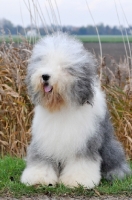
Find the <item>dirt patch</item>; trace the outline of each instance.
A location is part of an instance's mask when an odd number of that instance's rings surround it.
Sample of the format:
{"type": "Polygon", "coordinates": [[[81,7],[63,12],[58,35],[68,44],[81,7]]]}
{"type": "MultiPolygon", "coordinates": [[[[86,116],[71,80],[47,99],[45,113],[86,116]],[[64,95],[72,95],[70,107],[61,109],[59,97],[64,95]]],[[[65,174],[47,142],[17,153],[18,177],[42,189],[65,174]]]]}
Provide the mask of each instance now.
{"type": "Polygon", "coordinates": [[[18,198],[6,197],[0,197],[0,200],[132,200],[132,197],[124,196],[107,196],[91,197],[77,197],[73,198],[69,197],[49,197],[45,195],[37,195],[39,196],[24,197],[17,199],[18,198]]]}
{"type": "MultiPolygon", "coordinates": [[[[102,50],[103,56],[105,56],[115,59],[116,62],[119,62],[120,59],[124,59],[125,54],[126,56],[125,51],[124,44],[122,43],[102,43],[102,50]]],[[[100,50],[99,45],[98,43],[84,43],[85,48],[92,52],[92,53],[94,52],[97,56],[97,58],[100,54],[100,50]]],[[[127,47],[127,51],[129,56],[129,52],[128,45],[126,45],[127,47]]],[[[131,46],[131,50],[132,48],[132,44],[130,44],[131,46]]]]}

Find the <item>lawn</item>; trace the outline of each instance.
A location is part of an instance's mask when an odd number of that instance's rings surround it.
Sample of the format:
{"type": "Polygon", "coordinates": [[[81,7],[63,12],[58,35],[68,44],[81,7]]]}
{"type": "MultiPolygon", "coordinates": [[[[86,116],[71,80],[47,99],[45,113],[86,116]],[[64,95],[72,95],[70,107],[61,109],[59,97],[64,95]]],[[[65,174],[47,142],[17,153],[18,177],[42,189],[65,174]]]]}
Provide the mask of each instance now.
{"type": "MultiPolygon", "coordinates": [[[[87,196],[114,195],[120,195],[125,194],[123,195],[131,196],[132,194],[132,176],[128,177],[124,180],[123,181],[115,180],[113,183],[102,180],[99,186],[91,190],[89,190],[80,185],[79,186],[78,188],[74,188],[72,189],[68,188],[63,185],[57,185],[56,187],[48,186],[43,186],[39,185],[35,186],[28,186],[28,187],[23,184],[20,183],[20,177],[23,170],[25,166],[25,162],[22,159],[8,156],[4,156],[6,157],[0,159],[0,196],[4,196],[4,195],[8,194],[8,196],[16,197],[27,196],[37,195],[39,194],[63,196],[87,196]]],[[[131,162],[131,166],[132,168],[132,164],[131,162]]]]}

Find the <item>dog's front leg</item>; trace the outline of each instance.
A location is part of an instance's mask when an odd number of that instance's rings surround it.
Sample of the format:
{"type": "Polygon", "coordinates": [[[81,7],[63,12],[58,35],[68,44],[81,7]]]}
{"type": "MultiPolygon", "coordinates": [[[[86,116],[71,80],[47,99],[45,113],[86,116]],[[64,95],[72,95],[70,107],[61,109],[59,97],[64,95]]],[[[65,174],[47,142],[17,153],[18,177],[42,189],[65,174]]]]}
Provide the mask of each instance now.
{"type": "Polygon", "coordinates": [[[39,163],[40,164],[37,164],[33,166],[27,166],[23,172],[21,178],[21,182],[27,185],[34,185],[38,184],[49,185],[51,184],[54,185],[58,182],[58,178],[52,166],[51,166],[47,164],[43,164],[39,163]]]}
{"type": "Polygon", "coordinates": [[[58,171],[56,163],[52,160],[48,158],[43,155],[38,154],[37,149],[35,152],[35,147],[34,149],[32,144],[31,144],[28,150],[27,161],[27,165],[22,174],[21,178],[21,182],[27,185],[34,185],[39,184],[48,185],[50,184],[55,185],[58,181],[58,171]]]}
{"type": "Polygon", "coordinates": [[[100,168],[101,160],[98,156],[97,160],[94,160],[86,158],[76,158],[72,160],[68,160],[67,163],[62,171],[60,175],[59,182],[62,183],[67,186],[71,187],[75,187],[79,185],[80,184],[89,189],[93,188],[97,185],[99,184],[101,177],[100,168]]]}

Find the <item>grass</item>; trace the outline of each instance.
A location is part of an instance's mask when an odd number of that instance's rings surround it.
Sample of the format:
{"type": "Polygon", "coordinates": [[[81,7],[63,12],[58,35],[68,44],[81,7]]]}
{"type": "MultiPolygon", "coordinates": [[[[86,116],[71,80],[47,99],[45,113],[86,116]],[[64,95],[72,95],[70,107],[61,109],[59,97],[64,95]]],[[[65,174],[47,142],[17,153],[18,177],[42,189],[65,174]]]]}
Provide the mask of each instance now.
{"type": "MultiPolygon", "coordinates": [[[[100,36],[101,43],[123,43],[123,41],[122,36],[117,36],[119,35],[115,36],[117,35],[114,36],[112,35],[108,35],[106,36],[105,34],[104,36],[100,36]]],[[[77,38],[81,40],[81,41],[85,43],[85,42],[92,43],[98,43],[99,41],[97,36],[89,36],[85,35],[87,36],[77,36],[77,38]]],[[[130,36],[128,37],[129,39],[130,44],[132,41],[132,36],[130,36]]],[[[127,37],[126,38],[124,35],[124,41],[127,42],[127,37]]]]}
{"type": "Polygon", "coordinates": [[[37,43],[35,42],[40,38],[38,37],[27,37],[20,35],[10,35],[12,36],[8,35],[3,35],[5,36],[0,36],[0,44],[4,42],[8,43],[13,42],[16,44],[21,44],[24,40],[30,43],[31,44],[37,43]]]}
{"type": "MultiPolygon", "coordinates": [[[[24,39],[28,41],[29,43],[33,44],[40,38],[38,37],[34,38],[29,37],[25,38],[26,37],[20,36],[15,35],[10,37],[8,36],[3,36],[5,37],[0,36],[0,42],[1,44],[4,40],[6,43],[10,43],[12,41],[15,43],[20,44],[23,40],[24,39]]],[[[102,35],[104,36],[100,36],[100,39],[102,43],[123,43],[123,41],[122,36],[114,35],[116,36],[110,35],[102,35]]],[[[85,43],[85,42],[92,43],[98,43],[99,41],[98,42],[98,37],[93,35],[89,36],[91,35],[79,35],[75,37],[79,38],[78,39],[85,43]]],[[[128,36],[130,44],[131,42],[132,44],[132,36],[128,36]]],[[[124,41],[127,42],[127,38],[128,37],[124,36],[124,41]]]]}
{"type": "MultiPolygon", "coordinates": [[[[25,164],[23,160],[19,158],[7,156],[6,156],[0,159],[0,196],[6,196],[8,193],[8,196],[16,197],[20,197],[24,195],[27,196],[38,195],[43,194],[47,195],[68,196],[92,196],[97,195],[95,196],[106,195],[132,195],[132,176],[128,177],[124,180],[123,181],[115,180],[113,183],[102,180],[99,186],[92,190],[89,190],[80,185],[79,186],[78,188],[73,188],[73,189],[65,187],[64,185],[57,185],[56,187],[48,186],[36,185],[38,186],[25,186],[24,184],[20,183],[20,177],[23,170],[25,166],[25,164]]],[[[131,168],[132,166],[132,161],[131,163],[131,168]]]]}

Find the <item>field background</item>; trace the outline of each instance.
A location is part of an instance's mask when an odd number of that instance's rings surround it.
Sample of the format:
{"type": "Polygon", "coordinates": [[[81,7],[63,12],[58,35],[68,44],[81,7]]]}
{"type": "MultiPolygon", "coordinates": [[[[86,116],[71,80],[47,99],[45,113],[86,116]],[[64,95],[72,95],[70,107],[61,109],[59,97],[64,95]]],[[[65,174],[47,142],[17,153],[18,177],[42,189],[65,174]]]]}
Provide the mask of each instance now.
{"type": "MultiPolygon", "coordinates": [[[[31,135],[31,122],[33,115],[33,111],[34,107],[31,102],[27,94],[25,82],[24,83],[28,61],[30,57],[35,40],[33,39],[31,44],[24,38],[16,38],[18,42],[15,42],[11,36],[7,43],[2,41],[0,47],[0,194],[18,197],[25,196],[33,196],[43,194],[51,196],[54,195],[67,197],[72,196],[78,197],[82,196],[86,197],[106,195],[126,195],[131,196],[132,192],[132,180],[131,176],[122,181],[117,180],[113,183],[102,180],[99,186],[92,190],[88,190],[81,186],[71,189],[59,184],[55,187],[37,186],[33,187],[33,186],[28,187],[20,183],[20,177],[22,172],[25,167],[25,163],[23,159],[18,159],[25,157],[28,144],[30,143],[31,135]],[[4,156],[9,155],[11,156],[4,156]]],[[[103,55],[101,60],[99,45],[97,42],[85,42],[84,44],[85,48],[94,53],[98,60],[99,66],[98,68],[99,76],[102,70],[102,76],[101,80],[102,88],[106,94],[107,102],[111,115],[111,119],[115,129],[115,134],[123,145],[126,153],[127,160],[132,159],[132,93],[129,80],[129,65],[130,59],[125,56],[124,43],[114,43],[112,42],[102,43],[102,47],[103,55]]],[[[3,39],[7,42],[7,37],[3,39]]],[[[130,162],[132,167],[131,160],[130,162]]]]}
{"type": "MultiPolygon", "coordinates": [[[[106,35],[108,36],[103,35],[105,36],[100,36],[100,40],[102,44],[102,48],[103,56],[105,56],[109,59],[108,60],[107,64],[109,65],[110,59],[115,59],[115,61],[119,62],[121,58],[123,61],[125,57],[125,50],[123,40],[124,40],[126,47],[128,53],[129,51],[128,45],[128,40],[132,48],[132,36],[123,36],[114,35],[116,36],[110,35],[106,35]]],[[[92,36],[86,35],[88,36],[80,35],[75,37],[84,43],[85,48],[92,52],[93,53],[98,57],[100,55],[100,51],[98,37],[96,36],[92,36]]],[[[40,39],[37,37],[32,38],[30,37],[17,36],[12,35],[14,36],[0,36],[0,44],[2,44],[4,42],[8,43],[13,42],[16,47],[21,44],[24,40],[29,42],[29,43],[33,45],[40,39]]]]}
{"type": "MultiPolygon", "coordinates": [[[[101,43],[123,43],[123,37],[125,42],[128,42],[128,39],[131,44],[132,42],[132,37],[131,35],[127,36],[116,35],[115,36],[113,35],[102,35],[104,36],[100,36],[101,43]]],[[[79,36],[74,36],[79,39],[83,42],[90,43],[99,43],[98,37],[93,35],[89,36],[91,35],[77,35],[79,36]]],[[[0,44],[2,41],[11,42],[9,41],[13,40],[13,42],[17,43],[22,42],[24,37],[22,36],[13,35],[11,36],[5,35],[7,36],[3,35],[5,36],[0,36],[0,44]]],[[[25,38],[29,40],[28,41],[34,42],[35,41],[39,39],[37,37],[33,38],[27,37],[25,38]]]]}
{"type": "MultiPolygon", "coordinates": [[[[104,35],[102,36],[100,36],[101,43],[122,43],[123,41],[122,36],[121,36],[115,35],[117,36],[111,35],[106,35],[106,36],[104,35]]],[[[84,42],[93,43],[98,43],[99,41],[97,36],[77,36],[77,38],[79,38],[82,42],[86,43],[84,42]]],[[[132,42],[132,36],[128,36],[129,42],[132,42]]],[[[124,41],[127,42],[127,37],[123,36],[124,37],[124,41]]]]}
{"type": "MultiPolygon", "coordinates": [[[[124,46],[123,41],[124,40],[126,47],[126,48],[129,53],[128,45],[127,45],[129,40],[130,45],[131,47],[132,40],[132,36],[117,36],[119,35],[114,36],[108,35],[107,36],[103,35],[105,36],[100,36],[100,40],[102,44],[102,51],[104,56],[107,55],[112,56],[110,57],[115,57],[116,61],[118,61],[121,59],[119,58],[124,58],[125,54],[125,50],[124,46]]],[[[73,36],[75,37],[84,43],[84,46],[93,53],[95,53],[98,57],[100,54],[99,44],[98,37],[96,36],[91,36],[87,35],[87,36],[82,35],[79,36],[73,36]]],[[[32,45],[36,43],[39,39],[38,37],[31,38],[31,37],[16,36],[12,35],[14,36],[0,36],[0,44],[2,44],[4,42],[8,43],[13,42],[14,44],[14,46],[18,46],[23,40],[27,40],[32,45]]]]}
{"type": "MultiPolygon", "coordinates": [[[[17,41],[16,43],[13,36],[10,36],[8,42],[6,37],[1,41],[0,50],[0,118],[0,151],[2,156],[6,154],[14,155],[20,157],[26,156],[26,148],[30,141],[30,130],[31,122],[33,114],[33,106],[31,103],[27,94],[25,82],[24,83],[28,60],[30,57],[33,46],[28,39],[21,37],[14,37],[17,41]]],[[[132,98],[130,85],[129,78],[129,57],[126,57],[123,43],[102,43],[103,56],[101,61],[100,55],[99,44],[97,43],[91,43],[86,42],[88,43],[84,43],[85,48],[89,50],[94,53],[98,60],[99,64],[99,74],[102,73],[101,83],[102,81],[102,87],[106,94],[108,106],[111,113],[116,135],[123,144],[128,158],[132,158],[132,103],[131,105],[132,98]]],[[[32,39],[33,43],[37,41],[32,39]]],[[[90,39],[93,37],[88,37],[86,38],[90,39]]]]}
{"type": "MultiPolygon", "coordinates": [[[[31,136],[31,123],[33,116],[34,108],[27,94],[25,79],[28,62],[32,52],[33,45],[37,42],[39,35],[44,35],[57,30],[62,30],[74,35],[84,43],[85,48],[92,52],[98,60],[98,74],[100,78],[101,86],[106,95],[107,104],[111,115],[111,120],[115,130],[115,136],[121,141],[126,153],[126,157],[132,169],[132,55],[132,32],[131,19],[126,11],[131,6],[124,1],[103,2],[103,4],[97,1],[100,14],[93,11],[89,1],[87,1],[87,12],[83,20],[87,20],[88,25],[79,27],[69,26],[63,26],[63,20],[62,15],[66,9],[65,5],[63,11],[60,5],[55,5],[55,1],[45,1],[48,9],[44,6],[41,13],[41,6],[39,6],[39,1],[30,0],[19,2],[19,8],[15,9],[15,3],[6,5],[5,0],[2,0],[5,4],[2,10],[8,20],[4,19],[0,27],[0,195],[7,196],[8,200],[12,197],[23,197],[27,196],[35,199],[35,195],[43,194],[47,195],[51,199],[53,195],[71,197],[75,196],[79,199],[94,196],[100,199],[102,195],[119,195],[123,195],[122,199],[132,197],[132,176],[126,177],[126,180],[115,180],[114,183],[101,180],[99,187],[95,187],[92,191],[80,186],[77,188],[71,189],[59,184],[55,188],[37,185],[28,187],[20,183],[20,177],[22,172],[25,167],[25,160],[20,158],[25,158],[27,147],[30,142],[31,136]],[[12,19],[12,15],[21,16],[22,25],[15,25],[12,19]],[[108,15],[115,24],[113,27],[109,24],[105,23],[105,19],[108,15]],[[37,37],[28,37],[31,30],[37,32],[37,37]],[[13,9],[9,9],[14,12],[8,17],[8,7],[5,7],[13,5],[13,9]],[[103,16],[101,25],[97,20],[97,14],[99,17],[103,16]],[[108,4],[114,3],[110,13],[110,8],[108,4]],[[28,17],[30,19],[29,26],[24,23],[28,21],[28,17]],[[99,40],[97,36],[99,32],[101,44],[99,44],[99,40]],[[27,9],[28,15],[25,14],[24,9],[27,9]],[[25,3],[25,7],[22,6],[21,2],[25,3]],[[108,12],[105,10],[108,6],[108,12]],[[101,45],[102,56],[100,50],[101,45]],[[86,34],[84,37],[82,34],[86,34]]],[[[74,18],[78,19],[77,16],[80,13],[80,17],[84,15],[85,9],[82,14],[77,10],[73,11],[76,6],[72,6],[72,2],[66,1],[72,13],[68,12],[67,18],[70,17],[69,23],[74,18]]]]}

